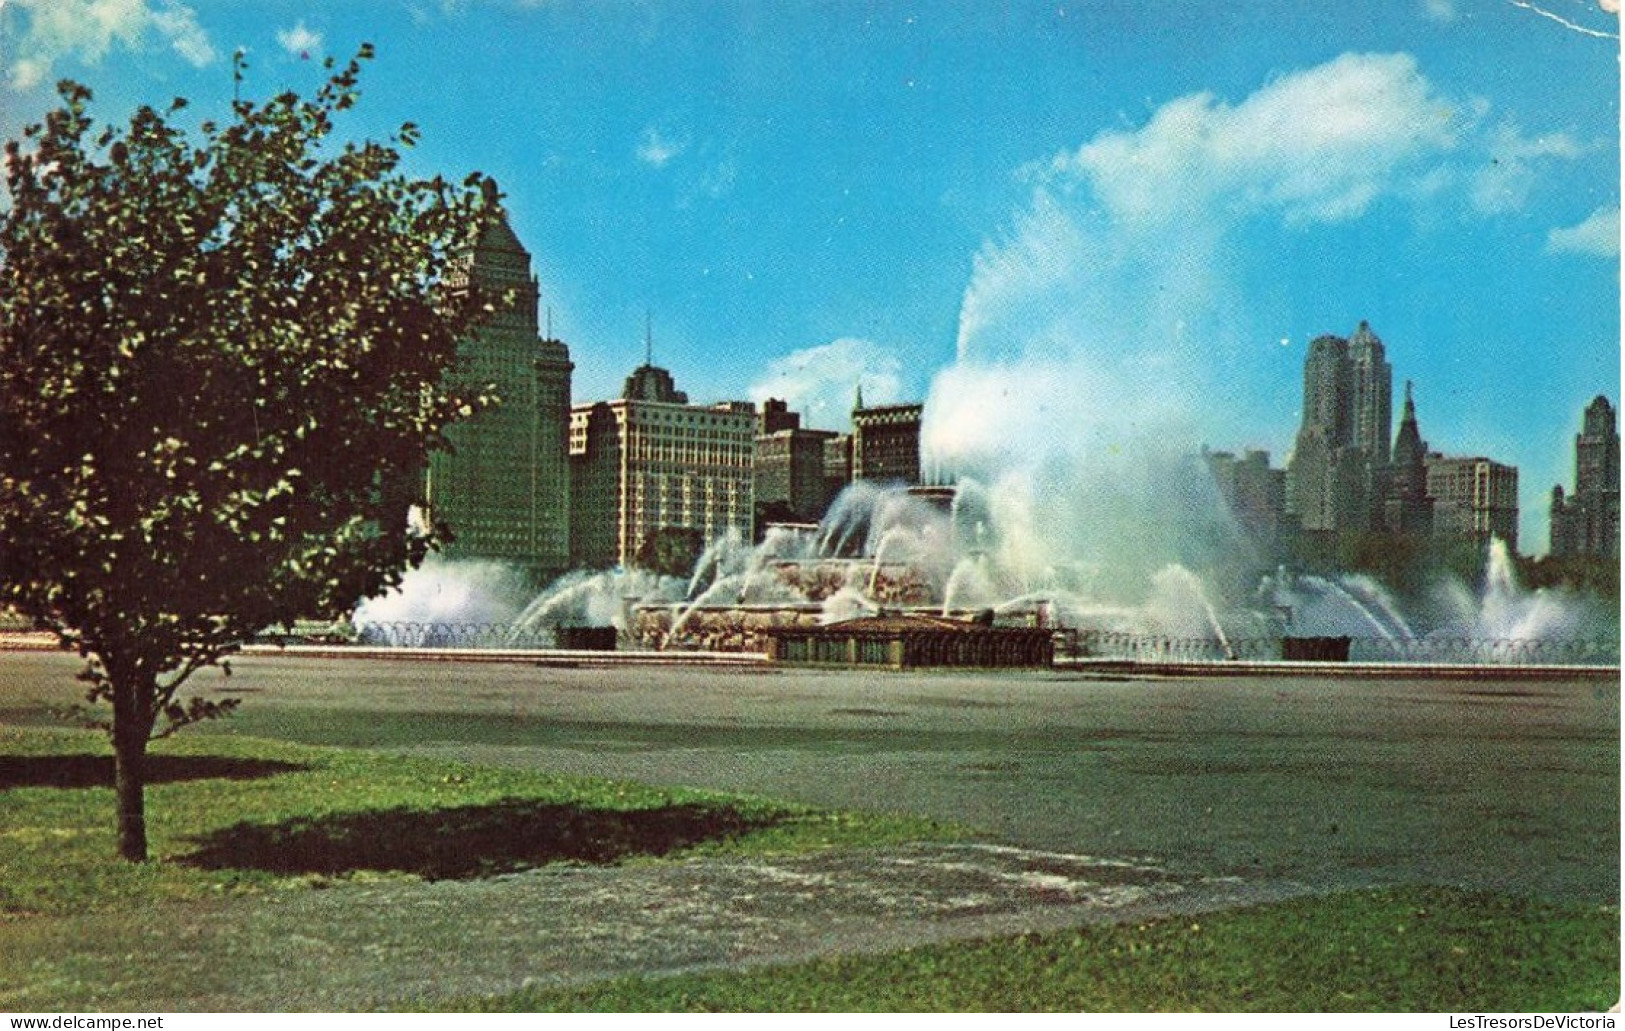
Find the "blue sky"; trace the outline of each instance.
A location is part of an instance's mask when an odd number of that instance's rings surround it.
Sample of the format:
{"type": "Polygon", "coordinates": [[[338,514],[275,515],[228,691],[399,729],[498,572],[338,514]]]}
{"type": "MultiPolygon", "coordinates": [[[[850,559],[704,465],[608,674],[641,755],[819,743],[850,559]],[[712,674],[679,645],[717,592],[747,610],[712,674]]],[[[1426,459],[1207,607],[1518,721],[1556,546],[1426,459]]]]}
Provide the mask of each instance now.
{"type": "Polygon", "coordinates": [[[411,119],[425,134],[411,161],[423,173],[486,171],[504,186],[516,231],[532,251],[555,329],[573,351],[577,402],[611,396],[642,355],[646,311],[652,316],[655,354],[696,401],[786,396],[816,424],[840,429],[860,378],[866,401],[928,400],[927,444],[939,465],[992,478],[1016,468],[1030,493],[1099,497],[1167,449],[1266,447],[1283,464],[1299,418],[1302,360],[1309,339],[1371,322],[1394,365],[1396,418],[1405,379],[1414,379],[1423,435],[1446,454],[1482,454],[1520,466],[1524,551],[1545,550],[1547,492],[1572,483],[1572,439],[1592,395],[1619,400],[1619,19],[1593,0],[1379,0],[1358,4],[1133,2],[576,2],[572,0],[0,0],[0,135],[11,136],[45,110],[60,76],[90,84],[106,119],[180,94],[217,117],[231,97],[230,53],[247,48],[249,95],[315,86],[321,57],[377,45],[348,133],[378,136],[411,119]]]}

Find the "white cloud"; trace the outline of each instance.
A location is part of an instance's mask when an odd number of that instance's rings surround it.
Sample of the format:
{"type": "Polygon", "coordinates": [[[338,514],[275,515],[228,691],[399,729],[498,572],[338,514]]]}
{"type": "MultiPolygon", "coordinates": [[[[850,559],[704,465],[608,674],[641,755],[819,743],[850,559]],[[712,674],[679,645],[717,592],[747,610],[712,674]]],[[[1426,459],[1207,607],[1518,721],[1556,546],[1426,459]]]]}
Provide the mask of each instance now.
{"type": "Polygon", "coordinates": [[[539,9],[552,3],[552,0],[438,0],[438,3],[412,2],[408,3],[408,14],[416,25],[429,24],[436,20],[437,15],[452,18],[462,16],[478,3],[498,7],[513,6],[523,10],[539,9]]]}
{"type": "Polygon", "coordinates": [[[1457,14],[1453,0],[1424,0],[1423,8],[1425,16],[1430,20],[1443,23],[1454,22],[1457,14]]]}
{"type": "Polygon", "coordinates": [[[685,142],[678,140],[667,139],[656,127],[651,126],[645,130],[635,153],[639,160],[656,168],[663,167],[685,149],[685,142]]]}
{"type": "Polygon", "coordinates": [[[32,89],[44,80],[50,71],[50,62],[33,58],[24,58],[14,63],[10,70],[9,80],[12,88],[21,91],[32,89]]]}
{"type": "Polygon", "coordinates": [[[1280,77],[1235,105],[1202,93],[1168,102],[1139,130],[1112,130],[1042,166],[1030,206],[1017,216],[1011,236],[982,246],[960,310],[959,359],[1070,356],[1080,345],[1080,336],[1118,342],[1112,362],[1148,360],[1179,334],[1194,340],[1229,316],[1223,247],[1228,232],[1251,219],[1266,218],[1294,226],[1355,219],[1381,197],[1435,195],[1442,187],[1441,166],[1474,130],[1483,111],[1439,96],[1408,55],[1350,55],[1317,67],[1280,77]]]}
{"type": "Polygon", "coordinates": [[[1199,93],[1164,103],[1139,127],[1109,130],[1029,171],[1033,191],[1004,236],[983,243],[961,302],[957,363],[935,376],[926,404],[922,446],[932,467],[988,486],[1022,531],[1025,553],[1003,557],[1035,578],[1062,560],[1089,568],[1155,570],[1158,563],[1185,559],[1191,541],[1215,539],[1206,520],[1222,520],[1205,473],[1191,471],[1181,458],[1246,431],[1222,399],[1237,375],[1279,359],[1270,349],[1281,334],[1256,302],[1247,255],[1262,230],[1294,237],[1315,227],[1365,218],[1378,204],[1456,204],[1488,214],[1522,205],[1545,163],[1576,158],[1589,149],[1565,133],[1528,137],[1512,125],[1489,128],[1487,103],[1440,94],[1409,54],[1346,54],[1324,64],[1276,77],[1239,101],[1199,93]]]}
{"type": "Polygon", "coordinates": [[[1538,179],[1537,169],[1541,164],[1555,160],[1572,160],[1583,155],[1587,149],[1568,133],[1552,133],[1532,138],[1524,137],[1516,126],[1503,122],[1485,140],[1487,159],[1472,176],[1470,198],[1475,208],[1484,214],[1500,214],[1521,210],[1538,179]]]}
{"type": "Polygon", "coordinates": [[[880,344],[857,338],[839,338],[829,343],[801,349],[772,362],[750,387],[747,396],[759,403],[773,397],[787,401],[789,410],[802,413],[804,425],[817,428],[847,430],[859,386],[866,405],[898,402],[902,386],[902,365],[896,354],[880,344]]]}
{"type": "Polygon", "coordinates": [[[1599,208],[1580,223],[1571,227],[1553,229],[1548,234],[1546,248],[1548,253],[1570,253],[1616,259],[1620,253],[1621,224],[1618,206],[1599,208]]]}
{"type": "Polygon", "coordinates": [[[308,55],[322,47],[323,35],[308,28],[301,18],[292,29],[276,31],[276,40],[289,55],[296,58],[308,55]]]}
{"type": "Polygon", "coordinates": [[[203,67],[215,59],[215,51],[193,10],[181,4],[166,4],[151,13],[151,24],[169,43],[172,49],[195,67],[203,67]]]}
{"type": "Polygon", "coordinates": [[[211,63],[217,55],[193,8],[173,0],[77,0],[10,0],[20,27],[15,36],[14,50],[5,70],[10,87],[18,91],[32,88],[49,78],[54,62],[70,56],[89,64],[96,64],[116,45],[133,50],[142,50],[153,36],[197,68],[211,63]]]}
{"type": "Polygon", "coordinates": [[[1420,161],[1452,149],[1472,115],[1437,95],[1409,55],[1346,54],[1324,65],[1281,77],[1234,106],[1203,93],[1165,104],[1141,130],[1108,132],[1056,162],[1055,171],[1081,178],[1119,219],[1179,219],[1185,212],[1226,210],[1239,215],[1274,209],[1291,221],[1337,221],[1359,216],[1378,195],[1394,190],[1397,179],[1420,161]]]}

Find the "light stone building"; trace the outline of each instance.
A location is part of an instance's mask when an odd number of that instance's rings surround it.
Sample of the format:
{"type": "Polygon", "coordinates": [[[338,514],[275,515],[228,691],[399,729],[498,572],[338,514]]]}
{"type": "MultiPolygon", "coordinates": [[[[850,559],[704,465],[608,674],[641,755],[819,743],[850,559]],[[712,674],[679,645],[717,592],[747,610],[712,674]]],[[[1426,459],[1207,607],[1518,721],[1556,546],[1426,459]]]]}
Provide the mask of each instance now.
{"type": "MultiPolygon", "coordinates": [[[[567,445],[573,367],[566,345],[555,339],[541,339],[538,329],[539,283],[531,271],[531,257],[512,231],[506,211],[499,208],[497,220],[478,242],[466,274],[486,291],[513,291],[514,303],[471,334],[459,347],[459,367],[454,374],[470,384],[493,384],[502,403],[446,430],[453,450],[432,454],[424,493],[430,518],[449,525],[454,538],[444,550],[449,559],[501,561],[526,572],[535,583],[549,580],[569,569],[570,474],[567,445]]],[[[495,186],[488,183],[488,200],[496,202],[495,186]]]]}
{"type": "Polygon", "coordinates": [[[646,363],[629,376],[621,399],[574,406],[570,416],[569,450],[572,473],[572,564],[578,568],[630,567],[645,541],[662,529],[694,529],[708,544],[732,531],[750,541],[753,518],[753,463],[757,418],[752,404],[736,402],[707,407],[686,404],[686,395],[676,390],[669,372],[646,363]]]}
{"type": "Polygon", "coordinates": [[[1518,469],[1483,457],[1447,457],[1435,452],[1428,455],[1425,461],[1427,493],[1433,500],[1433,530],[1437,536],[1466,538],[1486,543],[1491,537],[1501,538],[1515,554],[1518,546],[1518,469]]]}

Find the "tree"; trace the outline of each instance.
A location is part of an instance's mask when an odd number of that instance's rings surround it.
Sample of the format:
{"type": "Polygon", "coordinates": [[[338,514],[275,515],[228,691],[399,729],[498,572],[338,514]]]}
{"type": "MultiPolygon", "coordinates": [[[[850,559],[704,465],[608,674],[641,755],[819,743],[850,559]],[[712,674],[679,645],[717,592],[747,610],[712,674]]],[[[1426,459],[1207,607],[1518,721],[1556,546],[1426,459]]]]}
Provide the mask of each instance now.
{"type": "MultiPolygon", "coordinates": [[[[60,106],[5,147],[10,208],[0,220],[0,598],[86,659],[87,702],[111,702],[120,855],[138,861],[146,858],[143,764],[148,740],[225,711],[228,704],[179,693],[194,672],[220,662],[257,631],[305,617],[333,618],[400,581],[445,532],[409,530],[398,485],[420,475],[430,452],[446,445],[443,428],[494,401],[449,377],[460,338],[492,308],[467,279],[466,256],[491,214],[478,174],[460,184],[406,178],[393,145],[333,142],[334,116],[355,104],[366,47],[307,100],[288,92],[262,103],[235,101],[228,125],[202,122],[196,146],[174,122],[186,102],[135,111],[126,128],[93,129],[90,90],[70,81],[59,84],[60,106]]],[[[410,147],[418,131],[408,123],[393,142],[410,147]]]]}
{"type": "Polygon", "coordinates": [[[1620,568],[1618,560],[1599,555],[1582,554],[1561,556],[1521,557],[1517,560],[1518,579],[1527,589],[1558,588],[1592,596],[1615,608],[1619,606],[1620,594],[1619,586],[1620,568]]]}
{"type": "Polygon", "coordinates": [[[689,577],[705,547],[704,534],[696,528],[665,526],[656,529],[647,535],[635,553],[633,564],[638,568],[664,576],[684,578],[689,577]]]}
{"type": "Polygon", "coordinates": [[[775,499],[770,501],[757,500],[754,505],[753,520],[754,531],[753,538],[756,544],[762,543],[770,525],[774,523],[816,522],[816,520],[809,520],[792,509],[787,501],[775,499]]]}

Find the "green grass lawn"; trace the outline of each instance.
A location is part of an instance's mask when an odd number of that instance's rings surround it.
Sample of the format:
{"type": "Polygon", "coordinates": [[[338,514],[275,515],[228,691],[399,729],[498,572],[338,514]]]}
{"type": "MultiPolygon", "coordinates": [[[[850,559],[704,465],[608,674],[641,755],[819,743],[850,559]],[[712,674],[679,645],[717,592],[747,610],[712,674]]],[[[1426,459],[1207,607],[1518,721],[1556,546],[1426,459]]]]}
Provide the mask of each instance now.
{"type": "Polygon", "coordinates": [[[30,914],[71,915],[279,887],[372,877],[466,878],[498,874],[554,862],[605,863],[644,861],[668,855],[797,851],[829,845],[859,845],[962,838],[964,832],[926,819],[825,811],[735,795],[539,773],[217,735],[173,738],[153,744],[146,807],[152,862],[136,865],[116,860],[111,750],[100,732],[0,728],[0,921],[30,914]]]}
{"type": "MultiPolygon", "coordinates": [[[[754,798],[217,735],[184,736],[154,745],[147,804],[153,862],[132,865],[115,859],[112,768],[104,736],[90,732],[0,728],[0,928],[35,914],[159,914],[166,903],[371,878],[472,879],[550,863],[625,863],[707,853],[755,854],[968,837],[968,832],[920,818],[823,811],[754,798]]],[[[1619,1000],[1620,931],[1618,906],[1564,905],[1432,887],[1313,898],[1203,916],[921,948],[730,973],[608,982],[572,991],[535,991],[452,1003],[457,1010],[1032,1011],[1059,1010],[1467,1011],[1600,1009],[1619,1000]]]]}
{"type": "Polygon", "coordinates": [[[444,1005],[447,1010],[508,1011],[986,1012],[990,1011],[1189,1012],[1495,1012],[1603,1010],[1619,1001],[1619,912],[1617,907],[1558,905],[1446,889],[1418,888],[1310,898],[1192,917],[924,947],[878,956],[850,956],[747,971],[612,981],[574,990],[535,990],[444,1005]]]}

